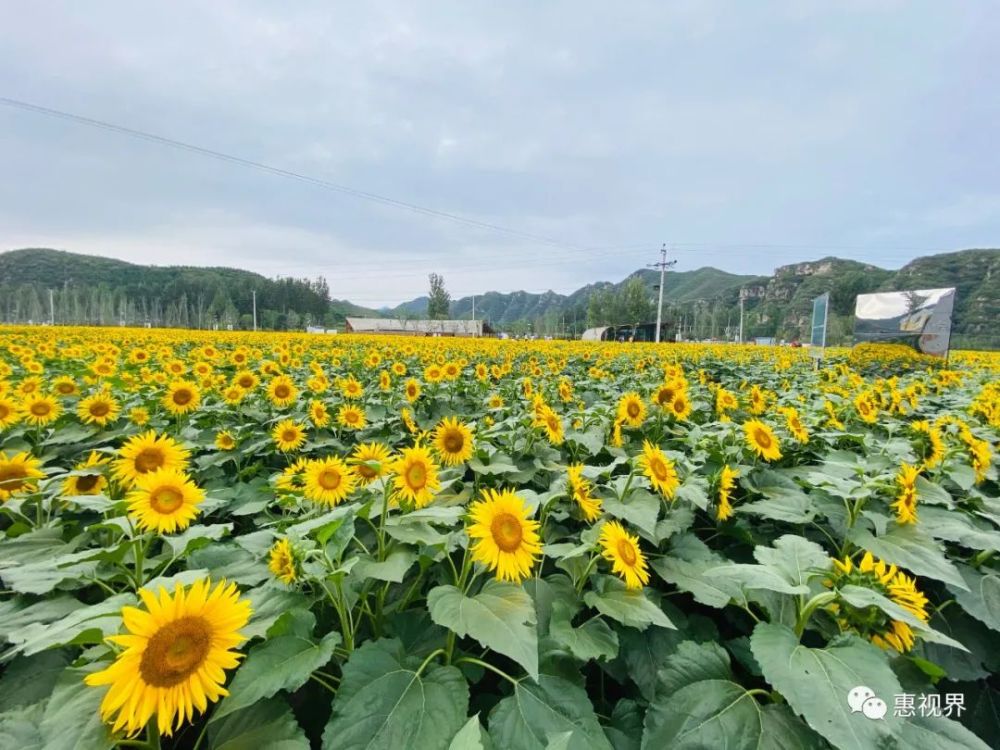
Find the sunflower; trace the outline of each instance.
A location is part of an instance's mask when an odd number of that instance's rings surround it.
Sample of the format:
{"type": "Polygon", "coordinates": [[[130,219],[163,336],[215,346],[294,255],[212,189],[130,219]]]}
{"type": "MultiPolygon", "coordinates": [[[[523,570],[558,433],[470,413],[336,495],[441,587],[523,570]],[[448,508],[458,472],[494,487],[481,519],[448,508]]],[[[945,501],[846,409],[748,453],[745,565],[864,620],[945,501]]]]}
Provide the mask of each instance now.
{"type": "Polygon", "coordinates": [[[434,446],[443,464],[450,466],[458,465],[471,458],[472,454],[473,439],[471,429],[456,418],[446,417],[438,424],[433,433],[433,440],[434,446]]]}
{"type": "Polygon", "coordinates": [[[357,481],[353,469],[346,464],[338,457],[330,457],[309,461],[306,466],[304,481],[305,497],[316,502],[332,506],[336,505],[346,498],[354,489],[357,481]]]}
{"type": "Polygon", "coordinates": [[[201,392],[197,385],[191,381],[177,380],[170,383],[162,400],[163,407],[170,413],[176,416],[187,414],[197,409],[201,400],[201,392]]]}
{"type": "Polygon", "coordinates": [[[315,427],[320,428],[327,426],[331,419],[326,406],[321,400],[312,400],[309,406],[309,419],[315,427]]]}
{"type": "Polygon", "coordinates": [[[269,549],[268,560],[268,568],[277,579],[286,584],[291,585],[298,580],[300,573],[300,562],[297,552],[287,537],[279,540],[269,549]]]}
{"type": "Polygon", "coordinates": [[[749,399],[750,403],[750,411],[755,415],[761,414],[766,410],[767,404],[767,399],[764,391],[757,385],[752,385],[749,399]]]}
{"type": "Polygon", "coordinates": [[[388,470],[391,458],[391,453],[388,447],[381,443],[375,442],[357,444],[347,462],[352,466],[357,476],[358,481],[362,486],[367,485],[385,474],[388,470]]]}
{"type": "Polygon", "coordinates": [[[36,480],[45,476],[41,468],[41,462],[26,452],[22,452],[9,457],[7,453],[0,451],[0,501],[4,501],[16,494],[34,490],[36,486],[36,480]]]}
{"type": "Polygon", "coordinates": [[[471,547],[472,559],[485,565],[499,580],[517,583],[530,576],[536,557],[541,554],[542,548],[538,531],[540,526],[539,522],[529,519],[530,512],[523,499],[510,490],[483,489],[481,499],[470,506],[469,517],[472,522],[468,529],[468,535],[473,541],[471,547]]]}
{"type": "Polygon", "coordinates": [[[768,461],[778,460],[782,457],[778,439],[770,427],[759,420],[750,420],[743,425],[747,445],[760,457],[768,461]]]}
{"type": "Polygon", "coordinates": [[[127,497],[129,514],[142,530],[154,530],[160,533],[171,533],[187,528],[199,511],[197,506],[204,500],[205,495],[184,472],[172,469],[162,469],[147,473],[137,478],[134,488],[127,497]]]}
{"type": "Polygon", "coordinates": [[[241,370],[234,375],[232,385],[236,386],[247,392],[252,391],[259,383],[259,378],[256,374],[249,370],[241,370]]]}
{"type": "Polygon", "coordinates": [[[142,475],[162,469],[182,471],[187,467],[189,452],[168,435],[158,436],[151,430],[145,433],[131,437],[119,450],[119,458],[114,464],[114,472],[117,479],[126,487],[130,486],[142,475]]]}
{"type": "Polygon", "coordinates": [[[111,459],[95,451],[91,451],[86,461],[78,463],[74,466],[74,471],[87,471],[87,474],[69,476],[64,481],[62,487],[62,495],[69,496],[101,495],[107,485],[107,480],[103,474],[104,469],[109,463],[111,459]]]}
{"type": "Polygon", "coordinates": [[[291,379],[285,375],[279,375],[271,380],[267,386],[267,395],[272,404],[278,407],[285,407],[294,403],[298,394],[298,390],[291,379]]]}
{"type": "Polygon", "coordinates": [[[291,419],[286,419],[279,422],[273,429],[271,435],[276,447],[282,452],[289,452],[297,450],[305,443],[306,435],[304,427],[300,424],[291,419]]]}
{"type": "Polygon", "coordinates": [[[304,489],[304,473],[308,463],[308,459],[304,458],[299,458],[285,468],[280,475],[276,478],[275,485],[277,489],[292,492],[298,491],[304,489]]]}
{"type": "Polygon", "coordinates": [[[424,379],[430,383],[439,383],[443,378],[443,371],[441,367],[436,364],[432,364],[424,369],[424,379]]]}
{"type": "Polygon", "coordinates": [[[543,405],[540,410],[535,422],[536,425],[542,427],[549,442],[553,445],[561,445],[564,440],[564,427],[561,417],[549,405],[543,405]]]}
{"type": "Polygon", "coordinates": [[[60,404],[52,397],[38,393],[27,397],[22,405],[21,412],[24,421],[33,426],[45,426],[58,418],[62,410],[60,404]]]}
{"type": "Polygon", "coordinates": [[[925,456],[921,469],[929,469],[933,468],[942,462],[945,456],[945,447],[940,429],[932,426],[926,420],[914,421],[910,426],[912,431],[924,437],[925,444],[921,453],[925,456]]]}
{"type": "Polygon", "coordinates": [[[390,375],[387,370],[382,370],[379,374],[379,389],[384,392],[390,390],[392,381],[390,375]]]}
{"type": "Polygon", "coordinates": [[[101,703],[102,720],[113,723],[113,731],[125,730],[132,737],[143,729],[155,713],[160,734],[169,736],[186,721],[192,722],[195,710],[203,713],[209,705],[229,693],[223,686],[226,670],[237,667],[241,655],[232,650],[247,639],[237,631],[248,623],[251,612],[250,601],[241,600],[235,584],[221,581],[213,589],[209,579],[201,579],[186,589],[178,582],[172,596],[161,586],[158,596],[147,589],[138,591],[146,608],[123,607],[122,617],[129,634],[108,637],[110,641],[125,648],[108,668],[85,676],[85,683],[91,686],[111,685],[101,703]]]}
{"type": "Polygon", "coordinates": [[[617,406],[617,419],[629,427],[633,428],[640,427],[646,416],[646,407],[642,399],[637,392],[627,392],[620,399],[617,406]]]}
{"type": "Polygon", "coordinates": [[[476,363],[474,367],[474,375],[478,381],[485,381],[489,376],[489,372],[487,366],[483,363],[476,363]]]}
{"type": "Polygon", "coordinates": [[[739,475],[739,471],[733,469],[727,465],[724,465],[719,475],[719,489],[717,513],[716,514],[718,520],[723,521],[728,519],[733,515],[733,511],[731,501],[731,493],[735,486],[735,480],[739,475]]]}
{"type": "Polygon", "coordinates": [[[77,406],[77,415],[85,424],[96,424],[103,427],[116,420],[120,414],[121,408],[119,402],[106,392],[99,392],[80,401],[77,406]]]}
{"type": "Polygon", "coordinates": [[[675,396],[669,407],[669,411],[678,421],[685,421],[691,413],[691,403],[687,396],[686,391],[680,391],[675,396]]]}
{"type": "Polygon", "coordinates": [[[487,405],[488,409],[493,410],[504,408],[505,404],[504,399],[498,394],[494,393],[488,398],[487,405]]]}
{"type": "Polygon", "coordinates": [[[784,407],[779,410],[786,417],[786,425],[789,431],[796,440],[801,443],[806,443],[810,440],[808,431],[802,422],[798,411],[793,407],[784,407]]]}
{"type": "Polygon", "coordinates": [[[895,502],[890,506],[896,511],[897,523],[902,524],[914,524],[918,521],[917,508],[917,501],[918,497],[915,483],[920,471],[918,467],[903,463],[895,478],[895,482],[898,489],[895,502]]]}
{"type": "Polygon", "coordinates": [[[415,433],[419,432],[419,427],[414,420],[411,411],[404,407],[401,411],[401,418],[405,426],[410,433],[415,433]]]}
{"type": "Polygon", "coordinates": [[[355,430],[361,429],[366,426],[367,422],[365,411],[362,408],[348,405],[343,405],[338,411],[337,419],[338,423],[348,429],[355,430]]]}
{"type": "Polygon", "coordinates": [[[461,366],[455,362],[446,362],[443,367],[443,373],[446,380],[456,380],[461,373],[461,366]]]}
{"type": "Polygon", "coordinates": [[[69,376],[64,375],[55,379],[52,383],[52,391],[61,396],[70,396],[76,394],[78,390],[76,382],[69,376]]]}
{"type": "Polygon", "coordinates": [[[591,495],[592,487],[589,481],[582,476],[583,465],[577,464],[567,467],[567,488],[570,496],[578,505],[584,517],[588,522],[592,522],[600,516],[602,504],[601,499],[591,495]]]}
{"type": "Polygon", "coordinates": [[[838,416],[834,404],[828,400],[824,400],[824,409],[827,415],[827,425],[831,428],[839,430],[844,430],[844,425],[838,416]]]}
{"type": "Polygon", "coordinates": [[[865,392],[858,395],[854,400],[854,406],[859,416],[865,423],[874,424],[878,421],[878,407],[874,400],[873,394],[869,392],[865,392]]]}
{"type": "Polygon", "coordinates": [[[610,440],[611,447],[620,448],[623,446],[622,424],[621,420],[616,419],[613,424],[612,433],[610,440]]]}
{"type": "Polygon", "coordinates": [[[572,400],[574,395],[572,384],[565,378],[559,381],[558,392],[560,400],[564,402],[568,402],[572,400]]]}
{"type": "Polygon", "coordinates": [[[214,441],[216,448],[223,451],[229,451],[236,447],[237,442],[232,433],[228,430],[221,430],[216,435],[214,441]]]}
{"type": "Polygon", "coordinates": [[[429,451],[419,445],[411,448],[402,448],[400,457],[392,463],[391,470],[395,475],[393,482],[397,498],[401,497],[418,508],[426,506],[432,501],[433,495],[439,488],[438,467],[434,462],[429,451]]]}
{"type": "Polygon", "coordinates": [[[364,393],[364,389],[360,383],[352,375],[347,378],[340,381],[340,388],[344,397],[350,399],[358,399],[362,397],[364,393]]]}
{"type": "Polygon", "coordinates": [[[638,544],[638,537],[629,534],[621,524],[616,521],[609,521],[602,526],[599,539],[602,549],[601,553],[603,557],[612,563],[612,570],[624,580],[627,588],[631,590],[640,590],[649,580],[649,575],[645,558],[638,544]]]}
{"type": "MultiPolygon", "coordinates": [[[[857,567],[849,556],[842,561],[834,560],[834,573],[826,583],[830,587],[839,588],[849,584],[871,589],[885,596],[922,622],[928,622],[927,597],[916,588],[915,581],[897,568],[873,557],[870,552],[866,552],[857,567]]],[[[870,640],[876,645],[884,649],[893,648],[901,654],[911,650],[915,642],[913,631],[907,623],[891,618],[875,607],[857,608],[841,600],[829,606],[842,631],[851,630],[870,640]]]]}
{"type": "Polygon", "coordinates": [[[731,392],[721,387],[717,389],[715,397],[715,407],[717,414],[721,416],[731,411],[738,409],[739,405],[738,398],[731,392]]]}
{"type": "Polygon", "coordinates": [[[148,409],[141,407],[133,407],[129,412],[129,420],[134,424],[138,426],[143,426],[148,423],[149,419],[148,409]]]}
{"type": "Polygon", "coordinates": [[[405,398],[411,403],[415,402],[419,397],[421,393],[421,388],[420,383],[415,379],[411,378],[406,381],[404,388],[405,398]]]}
{"type": "Polygon", "coordinates": [[[16,403],[10,398],[0,395],[0,431],[17,423],[20,417],[16,403]]]}
{"type": "Polygon", "coordinates": [[[639,466],[650,481],[653,488],[662,494],[668,499],[672,500],[679,485],[679,479],[673,462],[656,446],[647,440],[643,441],[643,452],[638,459],[639,466]]]}

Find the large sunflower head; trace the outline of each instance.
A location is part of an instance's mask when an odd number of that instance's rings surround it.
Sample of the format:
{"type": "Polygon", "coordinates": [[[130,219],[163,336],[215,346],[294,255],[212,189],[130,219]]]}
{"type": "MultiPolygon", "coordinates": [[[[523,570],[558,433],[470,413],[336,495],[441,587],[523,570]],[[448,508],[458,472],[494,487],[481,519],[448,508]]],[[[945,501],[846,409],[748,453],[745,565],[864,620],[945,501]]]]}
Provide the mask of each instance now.
{"type": "Polygon", "coordinates": [[[338,457],[330,457],[308,461],[305,472],[305,496],[313,501],[332,506],[337,504],[346,498],[354,489],[357,481],[353,469],[338,457]]]}
{"type": "Polygon", "coordinates": [[[22,452],[9,457],[6,452],[0,451],[0,501],[6,500],[16,494],[35,490],[37,479],[43,478],[45,474],[41,469],[41,462],[26,452],[22,452]]]}
{"type": "Polygon", "coordinates": [[[772,429],[765,423],[759,420],[748,420],[743,426],[746,443],[758,456],[768,461],[778,460],[782,456],[778,439],[772,429]]]}
{"type": "Polygon", "coordinates": [[[543,429],[549,442],[553,445],[561,445],[564,440],[564,426],[560,415],[548,405],[543,403],[539,409],[535,420],[535,424],[543,429]]]}
{"type": "Polygon", "coordinates": [[[627,392],[620,399],[617,406],[617,419],[629,427],[635,428],[640,426],[646,418],[646,406],[639,394],[634,392],[627,392]]]}
{"type": "Polygon", "coordinates": [[[279,580],[288,585],[294,584],[298,579],[301,573],[301,556],[287,537],[279,540],[270,548],[268,555],[268,567],[271,573],[279,580]]]}
{"type": "Polygon", "coordinates": [[[360,485],[367,485],[388,472],[391,459],[391,453],[388,447],[380,442],[371,442],[358,444],[350,455],[348,463],[353,467],[360,485]]]}
{"type": "Polygon", "coordinates": [[[302,425],[291,419],[286,419],[277,423],[273,429],[271,434],[276,447],[282,452],[290,452],[300,449],[305,442],[306,436],[305,428],[302,425]]]}
{"type": "Polygon", "coordinates": [[[498,579],[517,583],[530,576],[533,565],[542,548],[539,533],[540,522],[529,519],[530,512],[523,499],[510,490],[499,491],[487,489],[482,491],[481,499],[470,506],[469,517],[472,522],[468,529],[468,535],[473,541],[470,547],[474,561],[484,564],[498,579]]]}
{"type": "Polygon", "coordinates": [[[70,396],[76,394],[78,390],[76,383],[71,376],[64,375],[55,379],[52,383],[52,391],[61,396],[70,396]]]}
{"type": "Polygon", "coordinates": [[[612,571],[623,579],[628,589],[635,590],[640,589],[650,580],[646,560],[639,546],[638,536],[629,534],[623,526],[616,521],[609,521],[602,526],[599,539],[602,556],[612,563],[612,571]]]}
{"type": "Polygon", "coordinates": [[[223,451],[229,451],[234,449],[237,444],[237,440],[230,430],[221,430],[216,435],[214,441],[216,448],[223,451]]]}
{"type": "Polygon", "coordinates": [[[569,494],[579,507],[586,520],[591,523],[600,516],[602,504],[601,499],[593,496],[591,483],[582,475],[584,466],[580,464],[567,466],[567,488],[569,494]]]}
{"type": "Polygon", "coordinates": [[[676,491],[679,486],[679,480],[674,463],[656,446],[646,439],[643,444],[643,452],[639,457],[638,462],[640,467],[649,480],[655,490],[661,493],[668,499],[673,499],[676,491]]]}
{"type": "Polygon", "coordinates": [[[668,411],[674,418],[680,421],[686,421],[691,412],[691,402],[688,397],[687,391],[679,391],[675,396],[670,405],[668,411]]]}
{"type": "Polygon", "coordinates": [[[450,466],[457,465],[466,461],[472,456],[473,441],[471,429],[454,417],[446,417],[436,426],[432,437],[434,446],[443,463],[450,466]]]}
{"type": "Polygon", "coordinates": [[[391,469],[394,474],[393,483],[397,499],[401,499],[419,508],[426,506],[432,501],[434,493],[439,489],[438,468],[427,449],[419,445],[411,448],[405,448],[400,451],[400,456],[392,465],[391,469]]]}
{"type": "Polygon", "coordinates": [[[406,381],[404,388],[405,398],[411,403],[415,402],[419,397],[421,393],[421,388],[420,383],[415,379],[411,378],[406,381]]]}
{"type": "MultiPolygon", "coordinates": [[[[850,557],[834,561],[834,572],[826,584],[835,589],[850,585],[871,589],[885,596],[922,622],[927,622],[929,618],[927,611],[928,598],[916,588],[915,579],[908,576],[893,565],[889,565],[866,552],[856,566],[850,557]]],[[[835,617],[841,629],[854,631],[884,649],[892,648],[901,653],[909,651],[915,643],[913,631],[907,623],[892,618],[874,606],[859,608],[839,600],[828,607],[835,617]]]]}
{"type": "Polygon", "coordinates": [[[107,485],[107,480],[103,473],[111,458],[92,450],[86,461],[76,464],[75,470],[88,472],[83,474],[69,476],[63,481],[62,494],[68,496],[100,495],[107,485]]]}
{"type": "Polygon", "coordinates": [[[895,479],[897,490],[896,499],[892,506],[896,513],[898,524],[914,524],[918,521],[917,508],[917,492],[915,483],[920,471],[918,467],[903,463],[895,479]]]}
{"type": "Polygon", "coordinates": [[[351,375],[346,378],[341,380],[340,387],[343,396],[348,399],[358,399],[362,397],[364,393],[364,388],[354,376],[351,375]]]}
{"type": "Polygon", "coordinates": [[[164,408],[170,413],[177,416],[187,414],[197,409],[201,400],[201,391],[194,382],[182,380],[175,380],[168,385],[167,391],[162,400],[164,408]]]}
{"type": "Polygon", "coordinates": [[[252,391],[259,384],[259,377],[253,372],[249,370],[241,370],[235,374],[231,385],[236,386],[247,392],[252,391]]]}
{"type": "Polygon", "coordinates": [[[731,392],[721,387],[716,390],[715,402],[716,410],[719,415],[736,410],[739,406],[738,398],[731,392]]]}
{"type": "Polygon", "coordinates": [[[337,420],[339,424],[348,429],[353,430],[359,430],[366,426],[367,420],[364,409],[359,407],[348,405],[343,405],[338,411],[337,420]]]}
{"type": "Polygon", "coordinates": [[[105,670],[86,675],[85,682],[92,686],[111,685],[101,703],[102,719],[113,724],[113,731],[124,730],[130,737],[142,730],[155,714],[159,733],[169,736],[186,720],[190,723],[196,710],[201,712],[228,693],[224,687],[225,671],[236,667],[241,657],[234,649],[247,639],[238,632],[248,623],[251,612],[250,601],[240,599],[236,585],[221,581],[213,588],[209,579],[202,579],[186,589],[178,583],[172,595],[161,587],[158,596],[145,588],[138,591],[146,608],[123,607],[122,616],[128,634],[111,636],[109,640],[125,648],[105,670]]]}
{"type": "Polygon", "coordinates": [[[25,398],[21,410],[23,420],[31,426],[45,426],[58,418],[62,411],[62,407],[53,397],[40,393],[33,393],[25,398]]]}
{"type": "Polygon", "coordinates": [[[309,418],[311,422],[315,427],[320,428],[327,426],[331,418],[329,412],[325,403],[319,400],[312,400],[309,406],[309,418]]]}
{"type": "Polygon", "coordinates": [[[77,406],[77,415],[85,424],[95,424],[102,427],[116,420],[121,412],[120,403],[109,394],[105,392],[100,392],[81,400],[77,406]]]}
{"type": "Polygon", "coordinates": [[[20,418],[19,410],[15,402],[10,398],[6,396],[0,395],[0,431],[17,423],[20,418]]]}
{"type": "Polygon", "coordinates": [[[271,380],[267,386],[267,394],[269,399],[275,406],[284,407],[294,403],[298,394],[298,390],[292,380],[287,375],[279,375],[271,380]]]}
{"type": "Polygon", "coordinates": [[[124,486],[130,486],[142,475],[162,469],[182,471],[187,467],[189,452],[172,438],[166,435],[158,436],[151,430],[145,433],[131,437],[119,451],[120,458],[114,463],[114,472],[116,477],[124,486]]]}
{"type": "Polygon", "coordinates": [[[160,533],[171,533],[187,528],[199,512],[198,505],[204,500],[205,494],[187,475],[180,471],[172,469],[163,469],[139,476],[127,498],[129,514],[142,530],[154,530],[160,533]]]}

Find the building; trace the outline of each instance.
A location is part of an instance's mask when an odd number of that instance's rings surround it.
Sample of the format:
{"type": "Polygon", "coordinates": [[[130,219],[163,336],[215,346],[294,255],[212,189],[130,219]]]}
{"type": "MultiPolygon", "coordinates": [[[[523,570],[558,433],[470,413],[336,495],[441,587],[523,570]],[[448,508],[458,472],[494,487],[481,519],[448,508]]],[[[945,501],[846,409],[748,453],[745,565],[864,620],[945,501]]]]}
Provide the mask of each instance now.
{"type": "Polygon", "coordinates": [[[383,334],[413,336],[452,337],[478,337],[494,335],[494,330],[483,320],[408,320],[392,318],[372,318],[348,317],[346,320],[345,333],[383,334]]]}
{"type": "MultiPolygon", "coordinates": [[[[655,342],[656,323],[645,323],[644,324],[628,325],[605,326],[590,328],[584,331],[581,337],[582,340],[598,341],[655,342]]],[[[672,323],[662,322],[660,342],[673,341],[675,334],[675,327],[672,323]]]]}

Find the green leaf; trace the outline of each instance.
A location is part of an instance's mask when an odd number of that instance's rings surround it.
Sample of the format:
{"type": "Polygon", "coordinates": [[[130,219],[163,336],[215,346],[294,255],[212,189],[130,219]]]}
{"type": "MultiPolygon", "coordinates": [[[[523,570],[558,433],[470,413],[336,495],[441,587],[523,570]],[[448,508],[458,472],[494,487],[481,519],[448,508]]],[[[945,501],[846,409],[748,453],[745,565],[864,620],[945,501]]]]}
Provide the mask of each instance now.
{"type": "Polygon", "coordinates": [[[754,556],[761,565],[766,565],[780,572],[788,582],[795,586],[805,586],[819,572],[829,571],[831,564],[831,559],[819,544],[797,535],[783,535],[773,542],[773,547],[758,546],[754,550],[754,556]]]}
{"type": "Polygon", "coordinates": [[[954,502],[950,494],[938,484],[932,482],[920,475],[916,478],[915,487],[919,503],[944,506],[948,508],[954,508],[954,502]]]}
{"type": "MultiPolygon", "coordinates": [[[[22,628],[33,623],[49,623],[60,619],[74,611],[86,607],[81,602],[67,595],[62,595],[55,598],[44,600],[29,604],[30,599],[26,597],[19,597],[0,602],[0,639],[12,640],[11,635],[19,636],[22,628]]],[[[18,638],[15,642],[22,642],[24,639],[18,638]]]]}
{"type": "Polygon", "coordinates": [[[697,682],[653,702],[646,714],[642,743],[643,750],[659,750],[663,748],[697,750],[704,748],[725,748],[729,750],[758,750],[761,733],[760,709],[755,699],[740,685],[729,680],[714,679],[697,682]]]}
{"type": "Polygon", "coordinates": [[[553,639],[570,651],[574,657],[584,662],[601,659],[613,659],[618,653],[619,644],[617,635],[598,615],[578,625],[572,625],[571,619],[562,608],[557,608],[551,620],[550,633],[553,639]]]}
{"type": "Polygon", "coordinates": [[[468,597],[452,585],[438,586],[430,591],[427,598],[427,606],[434,622],[453,631],[460,637],[470,636],[486,647],[511,658],[523,667],[533,679],[538,679],[538,641],[534,603],[524,589],[517,585],[490,580],[476,596],[468,597]]]}
{"type": "Polygon", "coordinates": [[[72,659],[72,654],[68,649],[47,651],[32,656],[16,658],[6,667],[0,682],[0,711],[4,712],[29,705],[48,698],[57,680],[72,659]]]}
{"type": "Polygon", "coordinates": [[[814,730],[842,750],[891,746],[893,736],[898,735],[902,721],[890,711],[883,720],[873,721],[860,713],[853,713],[847,701],[849,692],[860,685],[868,687],[889,705],[894,695],[901,692],[898,681],[888,664],[885,652],[853,635],[823,649],[811,648],[800,644],[794,632],[785,626],[759,622],[751,637],[751,646],[753,654],[771,685],[783,695],[792,709],[805,719],[814,730]]]}
{"type": "Polygon", "coordinates": [[[848,536],[850,541],[885,561],[906,569],[918,575],[925,576],[961,588],[967,588],[954,565],[946,558],[938,543],[912,525],[899,526],[897,525],[882,536],[876,538],[868,530],[858,527],[853,528],[848,536]]]}
{"type": "Polygon", "coordinates": [[[959,565],[958,570],[968,590],[965,590],[950,586],[948,587],[958,603],[966,612],[993,630],[1000,631],[1000,576],[993,573],[983,574],[971,567],[964,565],[959,565]]]}
{"type": "Polygon", "coordinates": [[[491,713],[489,721],[489,734],[497,748],[508,750],[546,750],[550,736],[571,732],[570,746],[576,750],[611,750],[611,746],[600,725],[584,689],[562,678],[543,674],[536,684],[520,681],[514,688],[513,694],[500,701],[491,713]]]}
{"type": "Polygon", "coordinates": [[[310,750],[310,743],[285,701],[279,698],[271,698],[232,714],[223,720],[209,723],[208,730],[212,750],[310,750]]]}
{"type": "Polygon", "coordinates": [[[772,704],[762,707],[761,718],[762,723],[759,750],[828,750],[829,745],[803,721],[793,714],[787,705],[772,704]]]}
{"type": "Polygon", "coordinates": [[[416,553],[409,548],[398,548],[391,551],[385,560],[380,562],[371,558],[361,558],[352,570],[353,574],[359,576],[361,580],[370,579],[398,583],[403,581],[405,574],[417,559],[416,553]]]}
{"type": "Polygon", "coordinates": [[[983,527],[987,524],[977,525],[963,512],[936,507],[920,508],[920,528],[927,531],[933,538],[959,543],[971,550],[977,551],[988,550],[1000,551],[1000,532],[983,527]]]}
{"type": "Polygon", "coordinates": [[[254,586],[272,578],[267,566],[265,557],[252,554],[235,543],[219,543],[189,552],[186,557],[186,565],[191,568],[202,568],[210,570],[214,579],[224,578],[244,586],[254,586]]]}
{"type": "Polygon", "coordinates": [[[705,570],[703,576],[714,579],[720,578],[748,589],[759,589],[792,595],[804,595],[809,593],[809,587],[804,585],[792,585],[777,571],[768,566],[748,564],[731,564],[705,570]]]}
{"type": "Polygon", "coordinates": [[[14,711],[0,713],[0,748],[7,748],[19,750],[45,750],[39,726],[44,710],[44,703],[37,703],[14,711]]]}
{"type": "Polygon", "coordinates": [[[679,589],[692,594],[697,602],[716,608],[725,607],[731,599],[740,595],[740,588],[720,579],[707,581],[704,576],[705,571],[729,562],[728,559],[709,549],[702,541],[692,534],[686,533],[671,539],[671,554],[654,559],[650,563],[652,568],[659,576],[679,589]]]}
{"type": "Polygon", "coordinates": [[[26,564],[9,567],[0,570],[0,577],[10,589],[19,593],[40,595],[48,593],[65,581],[73,581],[92,576],[96,570],[103,550],[88,549],[41,560],[26,564]]]}
{"type": "Polygon", "coordinates": [[[448,747],[448,750],[488,750],[491,746],[485,730],[482,726],[479,719],[479,713],[469,718],[469,719],[458,732],[452,740],[448,747]]]}
{"type": "Polygon", "coordinates": [[[332,657],[334,649],[341,641],[340,633],[331,630],[317,643],[310,638],[294,634],[273,637],[252,647],[228,687],[229,696],[224,699],[212,717],[213,722],[263,699],[271,697],[281,690],[295,691],[308,681],[311,673],[328,663],[332,657]]]}
{"type": "Polygon", "coordinates": [[[7,655],[18,653],[31,655],[52,647],[76,643],[100,643],[104,637],[117,632],[121,624],[121,610],[123,606],[136,604],[136,597],[131,594],[121,594],[109,598],[98,604],[73,610],[60,620],[50,623],[35,622],[7,635],[14,647],[7,655]]]}
{"type": "Polygon", "coordinates": [[[99,707],[106,690],[85,685],[83,681],[89,671],[69,668],[61,674],[46,705],[39,728],[44,748],[48,750],[102,750],[114,747],[109,728],[102,722],[99,707]]]}
{"type": "Polygon", "coordinates": [[[265,635],[270,627],[287,611],[300,608],[308,608],[308,603],[305,597],[300,593],[279,588],[277,584],[268,584],[261,587],[252,589],[245,594],[250,600],[252,611],[250,622],[240,631],[249,639],[265,635]]]}
{"type": "Polygon", "coordinates": [[[401,643],[395,639],[367,642],[354,652],[343,667],[343,678],[333,705],[333,712],[324,732],[322,745],[325,750],[385,749],[420,748],[424,750],[444,749],[466,722],[469,696],[467,683],[458,669],[429,664],[420,675],[415,671],[420,665],[419,659],[405,655],[401,643]]]}
{"type": "Polygon", "coordinates": [[[665,696],[695,683],[707,680],[731,680],[731,672],[729,655],[723,647],[714,642],[699,643],[692,641],[684,641],[679,643],[674,653],[667,658],[665,667],[660,670],[657,694],[665,696]]]}
{"type": "Polygon", "coordinates": [[[597,579],[596,590],[588,591],[583,598],[587,605],[596,609],[603,614],[625,625],[643,630],[651,625],[672,629],[676,628],[660,607],[649,600],[642,590],[636,591],[628,590],[622,582],[615,578],[605,576],[597,579]]]}
{"type": "Polygon", "coordinates": [[[694,510],[688,506],[674,504],[666,510],[664,518],[658,521],[654,530],[653,538],[660,543],[674,535],[686,531],[693,525],[695,518],[694,510]]]}
{"type": "Polygon", "coordinates": [[[638,686],[641,694],[648,701],[653,700],[658,684],[658,672],[665,665],[668,658],[676,649],[678,644],[687,637],[681,631],[658,628],[651,628],[641,631],[631,628],[623,628],[619,635],[620,645],[620,657],[624,665],[627,676],[638,686]]]}
{"type": "Polygon", "coordinates": [[[961,724],[941,716],[922,716],[918,714],[903,724],[900,737],[901,746],[915,748],[934,748],[934,750],[990,750],[985,742],[961,724]]]}
{"type": "Polygon", "coordinates": [[[868,588],[851,585],[847,585],[839,589],[840,596],[852,606],[862,609],[873,606],[877,608],[894,619],[904,622],[921,635],[925,640],[949,646],[964,651],[969,651],[966,647],[957,641],[933,629],[910,612],[878,592],[868,588]]]}
{"type": "Polygon", "coordinates": [[[206,546],[209,542],[218,540],[232,532],[233,523],[226,524],[202,525],[191,526],[181,533],[174,536],[164,536],[163,539],[170,548],[172,555],[179,556],[187,551],[192,551],[196,548],[206,546]]]}
{"type": "Polygon", "coordinates": [[[634,489],[629,493],[627,500],[623,502],[614,497],[604,497],[603,502],[604,510],[616,518],[622,519],[643,531],[650,536],[655,536],[656,524],[659,512],[663,502],[660,498],[646,490],[640,489],[634,489]]]}

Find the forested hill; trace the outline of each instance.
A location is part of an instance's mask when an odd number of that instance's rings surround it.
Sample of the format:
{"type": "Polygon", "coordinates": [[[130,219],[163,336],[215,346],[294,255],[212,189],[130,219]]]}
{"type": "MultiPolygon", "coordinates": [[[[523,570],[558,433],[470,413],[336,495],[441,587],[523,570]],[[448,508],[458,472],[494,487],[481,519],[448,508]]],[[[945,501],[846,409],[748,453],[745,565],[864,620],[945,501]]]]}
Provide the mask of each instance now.
{"type": "Polygon", "coordinates": [[[322,277],[315,280],[286,278],[273,280],[252,272],[222,267],[154,266],[138,265],[114,259],[36,248],[0,252],[0,322],[46,321],[50,315],[50,289],[57,323],[151,325],[155,326],[252,328],[253,294],[256,290],[258,326],[269,329],[297,329],[309,324],[336,325],[347,314],[364,314],[372,311],[330,298],[328,284],[322,277]]]}

